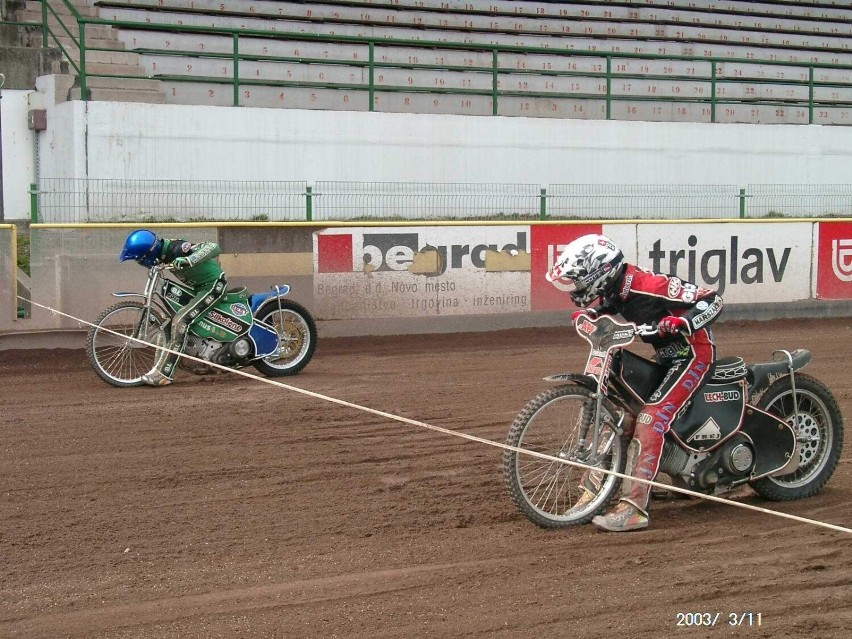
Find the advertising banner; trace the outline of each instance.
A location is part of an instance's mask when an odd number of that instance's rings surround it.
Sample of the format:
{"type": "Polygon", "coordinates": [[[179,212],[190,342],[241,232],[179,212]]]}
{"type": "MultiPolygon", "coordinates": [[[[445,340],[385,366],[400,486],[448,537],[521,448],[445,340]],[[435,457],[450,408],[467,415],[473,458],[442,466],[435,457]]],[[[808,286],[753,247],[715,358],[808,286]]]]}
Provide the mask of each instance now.
{"type": "Polygon", "coordinates": [[[322,319],[338,319],[508,313],[530,311],[529,269],[530,231],[529,226],[462,226],[458,227],[402,227],[327,229],[314,234],[314,300],[317,316],[322,319]]]}
{"type": "Polygon", "coordinates": [[[852,299],[852,223],[844,222],[820,222],[817,229],[818,237],[816,252],[817,267],[816,272],[816,297],[820,299],[852,299]]]}
{"type": "Polygon", "coordinates": [[[566,225],[539,225],[531,227],[531,247],[530,290],[532,301],[531,310],[536,311],[573,309],[574,305],[569,296],[564,285],[547,282],[545,275],[552,267],[566,246],[575,239],[586,234],[601,234],[601,224],[566,225]]]}
{"type": "Polygon", "coordinates": [[[809,222],[775,224],[718,223],[678,225],[666,224],[637,225],[638,265],[655,271],[677,276],[684,280],[717,290],[727,303],[759,303],[804,300],[811,297],[811,258],[813,247],[813,225],[809,222]]]}

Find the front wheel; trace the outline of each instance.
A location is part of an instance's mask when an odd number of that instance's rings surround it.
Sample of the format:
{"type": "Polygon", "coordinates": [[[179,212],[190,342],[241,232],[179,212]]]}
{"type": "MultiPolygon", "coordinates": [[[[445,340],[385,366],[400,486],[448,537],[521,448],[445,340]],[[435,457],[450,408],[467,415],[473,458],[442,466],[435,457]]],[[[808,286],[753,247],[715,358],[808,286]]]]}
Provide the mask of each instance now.
{"type": "Polygon", "coordinates": [[[619,417],[602,408],[596,448],[593,437],[595,401],[587,388],[570,383],[545,391],[529,402],[512,424],[507,440],[509,446],[543,454],[555,459],[547,459],[511,450],[504,451],[503,460],[504,476],[511,499],[522,514],[535,524],[545,528],[560,528],[589,522],[595,515],[603,511],[617,493],[622,480],[610,472],[624,473],[627,450],[626,440],[613,429],[619,417]],[[591,470],[556,460],[576,462],[601,469],[591,470]],[[581,445],[579,440],[584,433],[586,442],[581,445]]]}
{"type": "Polygon", "coordinates": [[[795,374],[796,397],[794,401],[789,375],[778,379],[768,388],[757,406],[791,425],[796,433],[799,452],[799,467],[791,473],[779,476],[769,476],[751,482],[752,488],[764,498],[776,501],[793,500],[812,496],[819,492],[829,480],[838,464],[843,444],[844,436],[842,415],[836,401],[828,388],[814,378],[804,374],[795,374]]]}
{"type": "Polygon", "coordinates": [[[256,369],[268,377],[275,377],[295,375],[305,368],[313,356],[317,341],[317,332],[315,323],[307,309],[295,302],[288,300],[280,300],[280,306],[277,300],[262,307],[255,318],[276,329],[279,341],[278,348],[274,354],[253,363],[256,369]]]}
{"type": "Polygon", "coordinates": [[[88,331],[86,343],[87,357],[96,374],[104,381],[116,387],[127,387],[142,385],[141,376],[150,371],[159,352],[157,348],[165,345],[167,338],[164,328],[167,319],[152,308],[149,313],[144,304],[134,301],[122,301],[104,310],[96,319],[92,328],[88,331]]]}

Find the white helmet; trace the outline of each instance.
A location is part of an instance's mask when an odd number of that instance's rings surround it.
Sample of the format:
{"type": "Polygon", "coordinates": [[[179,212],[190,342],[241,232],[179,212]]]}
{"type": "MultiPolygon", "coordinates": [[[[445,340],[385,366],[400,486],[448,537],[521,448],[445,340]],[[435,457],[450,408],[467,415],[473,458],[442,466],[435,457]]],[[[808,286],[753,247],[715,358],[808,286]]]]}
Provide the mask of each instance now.
{"type": "Polygon", "coordinates": [[[575,304],[584,308],[604,293],[607,287],[619,277],[623,269],[623,254],[613,241],[603,235],[592,234],[581,237],[569,243],[545,277],[551,283],[568,285],[565,289],[570,295],[575,304]]]}

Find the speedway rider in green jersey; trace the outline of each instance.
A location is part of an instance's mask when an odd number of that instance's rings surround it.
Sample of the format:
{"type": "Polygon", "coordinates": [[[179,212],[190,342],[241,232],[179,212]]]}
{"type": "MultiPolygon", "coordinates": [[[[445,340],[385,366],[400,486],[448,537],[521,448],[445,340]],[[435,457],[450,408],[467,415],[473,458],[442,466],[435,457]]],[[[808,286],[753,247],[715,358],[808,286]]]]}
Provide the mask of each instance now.
{"type": "Polygon", "coordinates": [[[171,340],[167,348],[175,353],[162,351],[152,369],[141,378],[144,383],[153,386],[162,386],[170,384],[174,377],[178,360],[185,347],[190,325],[226,293],[227,283],[224,273],[214,258],[221,253],[220,246],[212,241],[193,244],[183,239],[161,239],[149,230],[135,230],[127,237],[119,257],[121,262],[132,259],[148,269],[156,264],[172,264],[174,275],[186,285],[192,288],[194,295],[191,301],[176,314],[172,321],[171,340]]]}

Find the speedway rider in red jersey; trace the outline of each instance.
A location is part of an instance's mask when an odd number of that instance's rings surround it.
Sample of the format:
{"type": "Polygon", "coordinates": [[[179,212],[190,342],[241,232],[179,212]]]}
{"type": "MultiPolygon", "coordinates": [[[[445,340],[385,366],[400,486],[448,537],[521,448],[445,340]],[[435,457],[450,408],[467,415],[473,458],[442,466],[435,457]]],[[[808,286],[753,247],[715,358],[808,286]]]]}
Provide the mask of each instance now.
{"type": "MultiPolygon", "coordinates": [[[[593,234],[577,238],[566,247],[546,276],[548,281],[567,285],[573,303],[584,309],[572,312],[572,324],[583,313],[596,317],[603,314],[619,314],[626,320],[638,324],[657,323],[659,334],[641,338],[655,349],[655,360],[668,369],[662,383],[651,395],[648,402],[637,415],[631,446],[634,450],[634,477],[653,481],[658,472],[665,434],[680,411],[710,375],[715,361],[715,345],[709,325],[721,314],[723,303],[716,291],[699,287],[673,276],[656,273],[625,262],[623,254],[611,239],[593,234]]],[[[639,482],[626,482],[620,501],[609,513],[594,517],[591,523],[605,530],[622,532],[646,528],[649,522],[648,507],[651,485],[639,482]]],[[[581,507],[595,496],[584,484],[584,491],[574,508],[581,507]]]]}

